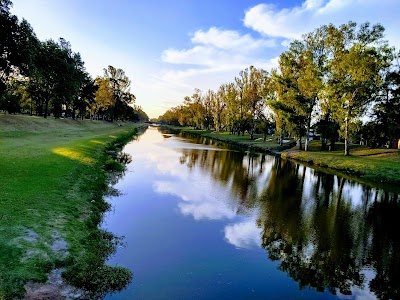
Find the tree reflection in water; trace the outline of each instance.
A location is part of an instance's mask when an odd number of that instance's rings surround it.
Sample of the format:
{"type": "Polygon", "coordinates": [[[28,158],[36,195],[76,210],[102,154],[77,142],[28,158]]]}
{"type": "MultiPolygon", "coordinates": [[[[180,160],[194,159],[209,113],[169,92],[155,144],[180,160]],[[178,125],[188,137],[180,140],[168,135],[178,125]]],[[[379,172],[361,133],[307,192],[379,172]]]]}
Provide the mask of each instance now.
{"type": "MultiPolygon", "coordinates": [[[[269,259],[280,261],[279,268],[299,283],[300,288],[311,287],[319,291],[329,290],[333,294],[351,295],[355,288],[368,289],[380,299],[400,299],[400,236],[397,231],[400,226],[400,204],[397,194],[371,188],[335,175],[323,173],[292,162],[266,155],[252,154],[236,151],[201,150],[197,149],[181,149],[180,163],[185,164],[190,168],[199,167],[210,173],[214,180],[231,191],[231,195],[239,202],[239,213],[243,213],[250,208],[258,208],[259,214],[257,225],[262,230],[261,239],[262,247],[267,250],[269,259]],[[365,275],[366,270],[373,270],[373,279],[368,280],[365,275]]],[[[212,144],[209,140],[198,138],[197,143],[205,145],[212,144]]]]}

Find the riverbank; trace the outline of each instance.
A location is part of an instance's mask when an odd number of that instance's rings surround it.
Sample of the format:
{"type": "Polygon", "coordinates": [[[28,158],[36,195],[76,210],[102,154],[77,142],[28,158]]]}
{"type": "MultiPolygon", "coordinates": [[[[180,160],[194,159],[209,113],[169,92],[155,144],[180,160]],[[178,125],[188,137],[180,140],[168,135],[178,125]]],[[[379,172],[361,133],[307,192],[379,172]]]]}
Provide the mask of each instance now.
{"type": "Polygon", "coordinates": [[[343,155],[343,144],[338,143],[336,151],[323,152],[319,150],[321,145],[319,141],[313,141],[310,145],[310,151],[300,151],[294,146],[294,142],[292,141],[281,146],[277,143],[276,137],[271,136],[267,137],[267,141],[263,142],[262,135],[257,135],[257,140],[250,140],[249,134],[241,135],[232,135],[227,132],[217,133],[212,131],[198,130],[189,127],[169,126],[165,126],[170,129],[203,136],[226,143],[242,147],[253,151],[278,155],[285,159],[291,159],[317,167],[324,169],[330,169],[343,175],[358,177],[362,182],[367,183],[373,182],[383,184],[400,184],[400,150],[394,149],[373,149],[363,146],[353,145],[351,151],[351,155],[347,157],[343,155]]]}
{"type": "Polygon", "coordinates": [[[338,144],[338,150],[328,152],[320,151],[320,141],[315,141],[310,144],[310,151],[300,151],[294,148],[282,152],[281,157],[295,160],[324,168],[329,168],[333,170],[342,172],[346,174],[358,177],[365,180],[379,183],[396,184],[400,184],[400,150],[394,149],[374,149],[364,146],[354,145],[350,152],[350,156],[344,156],[343,145],[338,144]]]}
{"type": "Polygon", "coordinates": [[[24,116],[0,115],[0,207],[0,299],[9,299],[23,296],[26,292],[24,287],[27,282],[46,282],[50,271],[59,268],[66,268],[65,277],[76,286],[88,289],[99,288],[101,293],[109,289],[119,289],[118,284],[113,279],[118,275],[122,281],[130,279],[131,274],[122,268],[111,268],[103,265],[104,261],[116,245],[116,241],[113,235],[98,229],[102,214],[109,207],[102,197],[107,188],[105,166],[108,156],[105,149],[111,153],[129,140],[141,125],[130,123],[110,123],[98,121],[44,118],[24,116]],[[117,147],[111,146],[117,142],[117,147]]]}
{"type": "Polygon", "coordinates": [[[183,127],[167,125],[169,126],[162,126],[172,130],[181,131],[190,134],[199,135],[205,137],[228,144],[241,147],[250,150],[263,153],[274,154],[294,146],[295,142],[291,140],[286,141],[284,145],[279,145],[275,136],[267,136],[266,141],[263,140],[263,134],[256,134],[254,140],[250,140],[250,136],[247,132],[243,135],[231,134],[228,132],[217,132],[209,130],[197,130],[190,127],[183,127]]]}

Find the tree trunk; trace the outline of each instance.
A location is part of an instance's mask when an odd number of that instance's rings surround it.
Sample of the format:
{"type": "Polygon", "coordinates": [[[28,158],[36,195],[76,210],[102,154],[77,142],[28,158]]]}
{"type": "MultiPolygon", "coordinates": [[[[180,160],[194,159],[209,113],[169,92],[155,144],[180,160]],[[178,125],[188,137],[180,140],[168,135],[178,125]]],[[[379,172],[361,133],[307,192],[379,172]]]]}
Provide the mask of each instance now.
{"type": "Polygon", "coordinates": [[[307,151],[308,151],[309,145],[309,133],[310,129],[311,119],[310,119],[307,125],[306,130],[306,137],[305,146],[304,150],[307,151]]]}
{"type": "Polygon", "coordinates": [[[326,151],[327,149],[328,130],[329,114],[330,116],[329,112],[326,112],[323,120],[322,121],[321,139],[321,151],[326,151]]]}
{"type": "Polygon", "coordinates": [[[327,147],[327,143],[326,138],[321,138],[321,151],[326,151],[327,147]]]}
{"type": "Polygon", "coordinates": [[[345,153],[344,154],[345,156],[349,156],[349,139],[348,132],[349,134],[348,126],[349,128],[348,111],[347,114],[345,121],[345,150],[344,148],[345,153]]]}
{"type": "Polygon", "coordinates": [[[45,100],[44,116],[44,118],[47,118],[48,112],[48,100],[45,100]]]}

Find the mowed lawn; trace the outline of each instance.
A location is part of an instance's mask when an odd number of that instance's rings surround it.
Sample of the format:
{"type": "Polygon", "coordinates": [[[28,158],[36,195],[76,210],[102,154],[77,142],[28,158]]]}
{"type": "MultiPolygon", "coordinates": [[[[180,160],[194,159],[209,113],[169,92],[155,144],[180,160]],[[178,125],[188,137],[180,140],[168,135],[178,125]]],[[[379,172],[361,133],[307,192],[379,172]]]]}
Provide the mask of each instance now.
{"type": "Polygon", "coordinates": [[[104,147],[118,136],[132,131],[140,125],[129,123],[108,123],[100,121],[74,120],[6,115],[0,114],[0,298],[23,293],[23,285],[28,281],[45,281],[49,270],[66,263],[71,257],[78,258],[85,255],[85,248],[82,243],[90,233],[85,222],[91,211],[93,203],[98,195],[99,187],[104,181],[103,165],[105,160],[104,147]]]}

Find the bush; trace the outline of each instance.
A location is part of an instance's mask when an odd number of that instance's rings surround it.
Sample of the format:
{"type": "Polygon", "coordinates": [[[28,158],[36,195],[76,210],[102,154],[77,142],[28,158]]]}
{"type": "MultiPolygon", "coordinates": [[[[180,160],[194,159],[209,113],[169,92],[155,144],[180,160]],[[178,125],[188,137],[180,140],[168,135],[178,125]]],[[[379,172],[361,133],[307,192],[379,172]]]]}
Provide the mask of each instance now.
{"type": "Polygon", "coordinates": [[[117,161],[111,158],[109,159],[107,159],[105,163],[105,167],[106,171],[111,171],[120,172],[124,171],[124,165],[117,161]]]}

